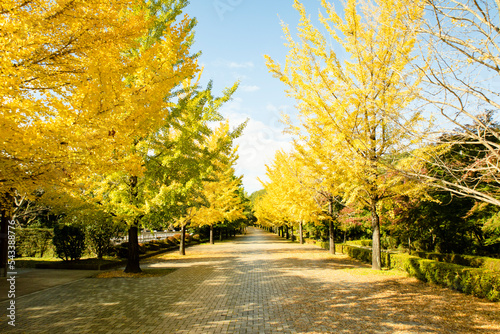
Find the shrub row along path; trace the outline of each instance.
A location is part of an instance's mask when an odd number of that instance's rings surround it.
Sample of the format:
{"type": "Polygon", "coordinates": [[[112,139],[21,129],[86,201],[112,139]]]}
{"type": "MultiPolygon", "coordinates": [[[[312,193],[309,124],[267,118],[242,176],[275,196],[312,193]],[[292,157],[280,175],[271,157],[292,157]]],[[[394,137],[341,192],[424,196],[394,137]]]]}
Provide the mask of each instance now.
{"type": "MultiPolygon", "coordinates": [[[[333,256],[315,246],[292,243],[277,236],[255,228],[249,228],[247,234],[217,245],[200,245],[188,248],[186,256],[182,257],[174,253],[162,255],[143,263],[142,267],[179,268],[166,276],[139,278],[87,278],[20,297],[16,300],[16,329],[7,326],[5,314],[0,323],[1,333],[153,333],[500,333],[500,305],[457,292],[423,283],[407,277],[401,272],[374,272],[367,266],[341,255],[333,256]]],[[[1,313],[6,311],[8,300],[0,303],[1,313]]]]}

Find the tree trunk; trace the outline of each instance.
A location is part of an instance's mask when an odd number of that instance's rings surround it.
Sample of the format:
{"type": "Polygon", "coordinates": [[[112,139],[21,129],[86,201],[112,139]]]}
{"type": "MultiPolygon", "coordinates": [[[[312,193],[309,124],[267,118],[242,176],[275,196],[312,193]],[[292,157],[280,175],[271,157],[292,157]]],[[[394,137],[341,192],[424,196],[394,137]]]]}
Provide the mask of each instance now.
{"type": "Polygon", "coordinates": [[[294,233],[293,224],[291,227],[291,240],[293,243],[294,239],[294,233]]]}
{"type": "Polygon", "coordinates": [[[330,198],[329,203],[329,207],[328,207],[330,219],[329,222],[329,250],[330,254],[335,254],[335,236],[334,232],[333,215],[333,198],[330,198]]]}
{"type": "Polygon", "coordinates": [[[214,229],[213,225],[210,225],[210,244],[214,244],[214,229]]]}
{"type": "Polygon", "coordinates": [[[139,255],[138,232],[138,220],[128,229],[128,249],[129,253],[126,267],[124,271],[126,273],[139,273],[142,271],[139,264],[139,255]]]}
{"type": "Polygon", "coordinates": [[[219,229],[219,239],[222,243],[223,237],[223,229],[222,225],[219,229]]]}
{"type": "Polygon", "coordinates": [[[330,254],[335,254],[335,245],[334,232],[334,228],[332,219],[330,219],[329,222],[329,250],[330,254]]]}
{"type": "Polygon", "coordinates": [[[185,255],[185,238],[186,224],[182,224],[181,227],[181,237],[180,241],[179,254],[181,255],[185,255]]]}
{"type": "Polygon", "coordinates": [[[372,269],[379,270],[382,268],[381,263],[381,256],[380,233],[380,221],[376,206],[377,202],[376,200],[372,200],[371,206],[372,226],[373,235],[372,236],[372,269]]]}
{"type": "Polygon", "coordinates": [[[303,244],[304,243],[303,232],[303,225],[302,221],[300,221],[299,226],[299,232],[300,244],[303,244]]]}
{"type": "MultiPolygon", "coordinates": [[[[139,219],[137,216],[129,228],[128,233],[129,237],[128,244],[129,255],[126,267],[124,272],[129,273],[138,273],[142,271],[139,264],[139,248],[138,239],[139,219]]],[[[132,204],[136,204],[138,197],[138,176],[129,176],[129,189],[130,201],[132,204]]]]}
{"type": "Polygon", "coordinates": [[[289,239],[289,230],[288,226],[285,226],[286,235],[286,239],[289,239]]]}

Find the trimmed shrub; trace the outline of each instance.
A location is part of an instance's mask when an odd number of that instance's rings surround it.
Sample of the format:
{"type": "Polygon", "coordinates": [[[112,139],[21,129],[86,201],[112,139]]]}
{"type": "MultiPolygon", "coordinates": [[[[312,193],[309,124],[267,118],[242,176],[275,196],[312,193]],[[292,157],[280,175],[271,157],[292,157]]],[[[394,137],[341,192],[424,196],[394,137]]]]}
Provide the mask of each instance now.
{"type": "Polygon", "coordinates": [[[77,226],[72,226],[66,225],[61,228],[60,229],[57,225],[54,229],[53,243],[55,247],[55,251],[58,257],[66,261],[71,260],[76,260],[80,259],[83,254],[85,250],[85,233],[81,228],[77,226]]]}
{"type": "Polygon", "coordinates": [[[359,260],[364,262],[371,263],[372,259],[372,254],[371,250],[365,249],[366,248],[355,247],[348,245],[349,246],[345,248],[347,252],[346,254],[351,257],[359,260]]]}
{"type": "Polygon", "coordinates": [[[366,247],[372,247],[372,240],[366,239],[360,239],[362,240],[358,240],[346,241],[347,246],[348,245],[354,245],[366,247]]]}
{"type": "Polygon", "coordinates": [[[172,245],[176,245],[179,244],[179,240],[172,236],[171,236],[166,239],[168,244],[172,245]]]}
{"type": "Polygon", "coordinates": [[[169,244],[167,243],[166,239],[161,239],[163,240],[155,241],[155,243],[162,249],[164,249],[169,248],[169,244]]]}
{"type": "Polygon", "coordinates": [[[320,241],[316,242],[317,245],[326,250],[329,250],[329,241],[320,241]]]}
{"type": "MultiPolygon", "coordinates": [[[[330,249],[330,246],[329,241],[323,241],[305,238],[304,239],[305,243],[309,244],[313,244],[317,245],[323,249],[328,250],[330,249]]],[[[335,251],[338,252],[343,253],[339,250],[338,245],[340,245],[336,243],[335,246],[335,251]]]]}
{"type": "Polygon", "coordinates": [[[490,270],[500,272],[500,259],[491,258],[468,255],[452,254],[445,254],[415,251],[411,253],[423,259],[428,259],[448,263],[456,264],[469,267],[476,268],[481,268],[490,270]]]}
{"type": "Polygon", "coordinates": [[[149,242],[144,245],[147,251],[156,251],[160,249],[160,246],[158,244],[151,242],[149,242]]]}
{"type": "MultiPolygon", "coordinates": [[[[371,248],[364,247],[360,246],[345,244],[336,244],[335,249],[336,253],[345,254],[360,261],[372,264],[372,252],[371,248]]],[[[382,267],[390,267],[391,263],[391,255],[395,253],[390,251],[382,250],[381,253],[381,261],[382,267]]],[[[329,249],[329,242],[325,242],[327,243],[326,249],[329,249]]]]}
{"type": "Polygon", "coordinates": [[[16,228],[16,256],[19,257],[23,256],[30,257],[35,257],[38,253],[39,257],[43,257],[44,253],[50,248],[51,248],[53,236],[53,232],[51,229],[35,228],[16,228]]]}
{"type": "Polygon", "coordinates": [[[179,233],[175,234],[174,234],[173,238],[175,238],[178,242],[179,243],[181,238],[181,234],[179,233]]]}
{"type": "Polygon", "coordinates": [[[393,254],[392,259],[391,267],[401,269],[406,271],[412,276],[426,282],[430,282],[444,286],[482,298],[486,298],[491,301],[500,301],[500,274],[492,271],[480,268],[468,268],[460,265],[449,263],[435,261],[405,254],[393,254]]]}
{"type": "Polygon", "coordinates": [[[201,238],[199,234],[195,234],[192,236],[192,240],[194,240],[196,242],[200,242],[201,240],[201,238]]]}
{"type": "MultiPolygon", "coordinates": [[[[372,263],[372,250],[368,248],[363,248],[358,246],[348,245],[344,245],[344,253],[351,257],[367,263],[372,263]]],[[[381,263],[382,267],[390,267],[391,259],[391,253],[386,251],[382,250],[381,255],[381,263]]]]}
{"type": "MultiPolygon", "coordinates": [[[[427,256],[433,259],[426,259],[416,256],[409,255],[405,253],[395,253],[386,251],[382,251],[381,258],[383,267],[388,267],[392,269],[399,269],[408,272],[409,275],[425,282],[429,282],[454,289],[469,294],[492,301],[500,301],[500,272],[496,270],[500,260],[496,259],[461,255],[432,253],[427,256]],[[450,261],[454,261],[476,266],[478,268],[470,268],[466,266],[453,263],[444,262],[445,260],[450,261]],[[440,259],[440,261],[434,259],[440,259]]],[[[336,251],[365,262],[371,263],[371,249],[361,247],[352,245],[340,244],[336,244],[336,251]]]]}

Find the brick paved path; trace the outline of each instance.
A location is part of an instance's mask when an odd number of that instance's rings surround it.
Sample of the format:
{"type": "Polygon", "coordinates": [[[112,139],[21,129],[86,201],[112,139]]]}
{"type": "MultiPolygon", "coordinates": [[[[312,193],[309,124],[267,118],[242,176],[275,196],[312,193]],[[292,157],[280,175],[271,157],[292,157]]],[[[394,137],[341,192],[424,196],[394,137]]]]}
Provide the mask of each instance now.
{"type": "Polygon", "coordinates": [[[276,236],[250,227],[249,233],[232,241],[213,245],[200,245],[188,249],[185,258],[172,254],[151,260],[141,266],[179,268],[172,273],[162,277],[140,278],[85,279],[17,298],[16,329],[7,325],[4,313],[8,302],[0,302],[1,312],[0,333],[115,333],[119,334],[136,333],[474,333],[500,333],[500,305],[422,283],[398,274],[374,274],[367,266],[350,260],[343,256],[332,256],[315,246],[293,244],[276,236]]]}

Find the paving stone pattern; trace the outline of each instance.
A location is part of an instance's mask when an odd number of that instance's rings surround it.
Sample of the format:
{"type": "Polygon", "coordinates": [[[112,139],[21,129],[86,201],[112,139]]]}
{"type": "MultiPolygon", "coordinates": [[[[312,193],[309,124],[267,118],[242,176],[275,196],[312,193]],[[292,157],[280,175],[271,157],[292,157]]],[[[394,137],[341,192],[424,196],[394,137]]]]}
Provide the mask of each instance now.
{"type": "MultiPolygon", "coordinates": [[[[113,278],[107,279],[87,278],[20,297],[16,301],[16,327],[7,326],[4,313],[0,323],[0,333],[108,333],[112,334],[145,333],[403,333],[499,333],[500,314],[498,305],[452,291],[434,287],[400,275],[372,275],[366,266],[341,255],[333,256],[314,246],[293,243],[255,228],[249,228],[246,235],[237,237],[234,241],[210,245],[200,245],[189,248],[185,257],[165,256],[150,260],[141,266],[179,268],[170,274],[161,277],[139,278],[113,278]]],[[[8,306],[7,301],[0,303],[2,313],[8,306]]]]}

